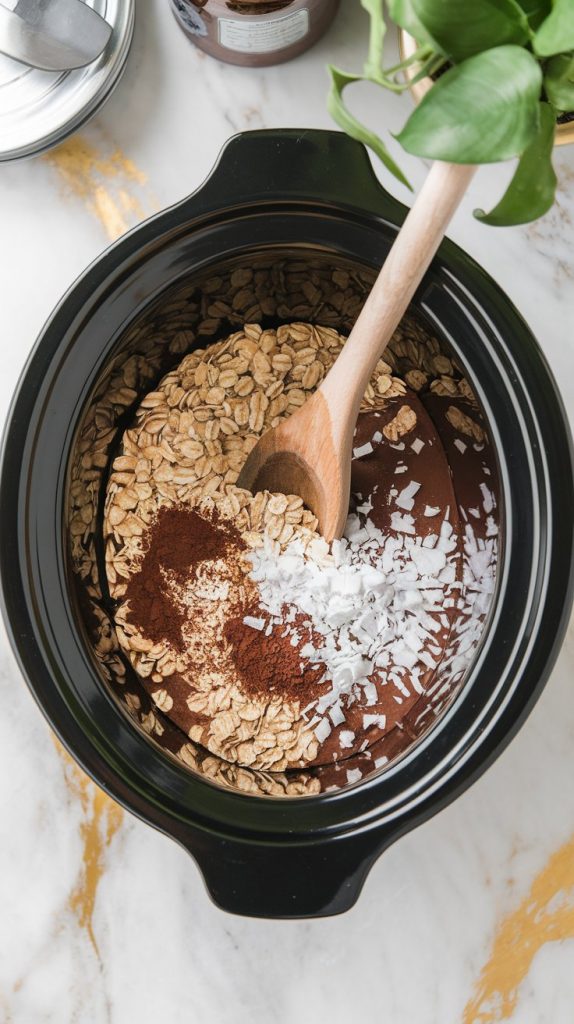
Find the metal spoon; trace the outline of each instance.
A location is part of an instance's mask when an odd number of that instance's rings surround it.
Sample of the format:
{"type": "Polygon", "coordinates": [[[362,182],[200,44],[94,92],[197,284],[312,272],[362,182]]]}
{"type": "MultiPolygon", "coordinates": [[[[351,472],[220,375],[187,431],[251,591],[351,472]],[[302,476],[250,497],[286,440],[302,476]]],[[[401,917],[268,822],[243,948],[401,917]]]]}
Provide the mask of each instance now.
{"type": "Polygon", "coordinates": [[[82,67],[94,61],[104,51],[113,29],[100,15],[81,0],[0,0],[0,52],[31,67],[52,72],[60,72],[82,67]]]}
{"type": "Polygon", "coordinates": [[[264,434],[252,450],[239,475],[238,486],[255,492],[265,490],[300,495],[318,518],[320,532],[327,541],[341,536],[348,512],[353,435],[361,401],[372,373],[426,271],[463,196],[476,167],[436,162],[433,166],[391,249],[345,345],[320,387],[295,413],[264,434]]]}

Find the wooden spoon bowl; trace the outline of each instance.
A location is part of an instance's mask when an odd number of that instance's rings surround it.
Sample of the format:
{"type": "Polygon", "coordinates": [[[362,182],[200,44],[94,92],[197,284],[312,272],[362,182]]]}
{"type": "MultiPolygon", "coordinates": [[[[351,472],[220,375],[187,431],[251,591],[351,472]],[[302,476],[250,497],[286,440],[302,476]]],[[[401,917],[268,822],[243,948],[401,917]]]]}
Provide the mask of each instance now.
{"type": "Polygon", "coordinates": [[[321,534],[328,542],[342,535],[348,513],[353,437],[359,409],[370,377],[408,306],[443,238],[446,229],[465,192],[475,170],[474,166],[437,163],[433,166],[393,245],[355,324],[337,360],[316,392],[293,415],[265,433],[251,452],[239,475],[238,486],[255,492],[263,490],[299,495],[317,517],[321,534]]]}

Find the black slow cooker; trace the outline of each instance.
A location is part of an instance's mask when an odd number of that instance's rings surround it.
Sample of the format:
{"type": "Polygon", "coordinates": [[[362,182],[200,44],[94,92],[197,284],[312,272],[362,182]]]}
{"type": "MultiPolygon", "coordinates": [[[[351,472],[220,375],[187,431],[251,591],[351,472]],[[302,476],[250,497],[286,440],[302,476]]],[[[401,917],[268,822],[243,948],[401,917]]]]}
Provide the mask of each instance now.
{"type": "MultiPolygon", "coordinates": [[[[24,676],[49,722],[72,755],[104,790],[136,815],[180,842],[195,857],[213,900],[225,910],[248,915],[286,918],[337,914],[354,905],[372,863],[388,845],[451,801],[484,771],[520,727],[546,682],[563,636],[572,598],[574,496],[571,446],[567,422],[553,378],[530,331],[499,287],[462,250],[445,240],[409,311],[463,370],[480,403],[496,457],[502,512],[497,584],[489,614],[462,684],[430,727],[383,767],[350,784],[299,797],[276,795],[273,782],[247,794],[239,776],[217,775],[198,750],[186,764],[175,758],[169,730],[143,702],[124,664],[117,658],[106,619],[105,577],[94,525],[101,514],[106,475],[117,439],[140,395],[187,350],[228,329],[234,317],[296,319],[299,311],[282,307],[286,268],[343,268],[367,288],[407,211],[380,188],[363,147],[336,133],[301,129],[245,133],[230,140],[208,180],[193,196],[141,225],[108,249],[74,284],[43,330],[21,378],[4,437],[0,492],[2,593],[6,621],[24,676]],[[264,267],[270,286],[267,308],[228,309],[212,299],[215,282],[243,266],[264,267]],[[105,639],[96,658],[90,634],[95,627],[105,639]]],[[[353,304],[340,312],[349,327],[358,309],[353,304]]]]}

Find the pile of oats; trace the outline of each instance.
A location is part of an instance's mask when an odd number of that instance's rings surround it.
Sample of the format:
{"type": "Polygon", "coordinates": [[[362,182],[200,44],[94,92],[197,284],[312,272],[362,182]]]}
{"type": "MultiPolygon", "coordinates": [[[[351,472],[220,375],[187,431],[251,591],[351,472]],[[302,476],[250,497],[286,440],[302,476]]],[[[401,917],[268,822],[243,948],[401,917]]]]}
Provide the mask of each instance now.
{"type": "MultiPolygon", "coordinates": [[[[298,496],[264,492],[254,495],[236,485],[241,466],[261,435],[296,410],[319,384],[340,351],[345,339],[333,329],[298,322],[264,331],[259,324],[248,324],[225,340],[189,354],[140,403],[132,425],[123,435],[121,450],[114,462],[108,485],[104,521],[106,571],[111,595],[119,604],[115,619],[117,638],[139,676],[159,685],[151,696],[159,710],[169,711],[169,677],[176,672],[189,682],[188,711],[198,719],[188,727],[189,737],[232,763],[280,771],[306,765],[317,757],[319,743],[298,701],[244,695],[222,633],[236,593],[223,600],[201,602],[201,628],[186,636],[187,652],[176,655],[167,643],[153,643],[130,621],[129,602],[122,602],[130,575],[138,570],[148,529],[160,508],[185,504],[206,511],[215,508],[222,518],[233,522],[250,548],[261,546],[266,535],[283,547],[295,538],[307,545],[318,539],[316,519],[298,496]],[[218,671],[193,671],[194,664],[208,665],[217,660],[218,671]]],[[[406,393],[405,383],[393,375],[390,365],[381,359],[372,376],[361,409],[381,409],[386,401],[406,393]]],[[[385,429],[393,441],[414,429],[417,415],[404,405],[385,429]]],[[[190,616],[195,611],[190,594],[190,616]]]]}

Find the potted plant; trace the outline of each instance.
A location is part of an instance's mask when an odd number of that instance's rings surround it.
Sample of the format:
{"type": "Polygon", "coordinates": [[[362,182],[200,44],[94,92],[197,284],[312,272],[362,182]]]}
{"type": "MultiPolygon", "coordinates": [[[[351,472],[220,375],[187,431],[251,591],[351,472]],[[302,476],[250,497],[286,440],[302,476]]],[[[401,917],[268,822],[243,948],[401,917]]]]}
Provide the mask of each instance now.
{"type": "Polygon", "coordinates": [[[352,115],[345,103],[344,91],[351,83],[364,79],[396,93],[410,89],[418,104],[396,138],[407,152],[423,157],[458,163],[483,164],[518,158],[515,173],[504,195],[490,212],[475,211],[475,216],[485,223],[502,226],[529,222],[543,215],[554,203],[556,179],[552,165],[552,145],[574,140],[574,0],[388,0],[388,15],[398,28],[401,45],[400,62],[386,69],[382,62],[385,25],[382,0],[360,0],[370,19],[370,38],[367,59],[361,74],[351,74],[330,66],[331,86],[328,103],[332,116],[347,133],[368,145],[399,180],[411,187],[381,138],[352,115]]]}

